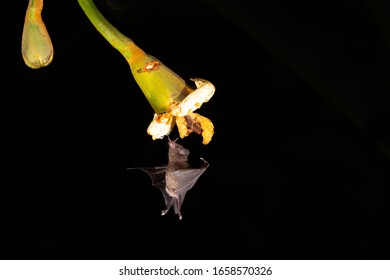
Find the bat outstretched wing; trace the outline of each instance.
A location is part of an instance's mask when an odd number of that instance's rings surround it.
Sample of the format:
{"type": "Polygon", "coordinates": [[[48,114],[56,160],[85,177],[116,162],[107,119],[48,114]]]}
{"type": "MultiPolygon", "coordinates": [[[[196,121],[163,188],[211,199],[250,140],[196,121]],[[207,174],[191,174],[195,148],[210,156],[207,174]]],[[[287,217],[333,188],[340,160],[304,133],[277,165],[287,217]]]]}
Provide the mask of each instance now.
{"type": "Polygon", "coordinates": [[[192,188],[200,177],[208,167],[209,165],[207,161],[204,161],[203,165],[199,168],[195,168],[181,169],[173,172],[173,174],[177,179],[178,185],[178,189],[177,187],[176,192],[180,194],[184,193],[184,194],[192,188]]]}
{"type": "Polygon", "coordinates": [[[160,189],[164,197],[164,199],[167,209],[168,209],[172,206],[173,202],[174,199],[168,194],[165,187],[166,187],[165,174],[166,176],[167,165],[163,165],[165,166],[155,167],[143,167],[127,168],[127,170],[140,169],[147,173],[151,179],[152,183],[152,185],[160,189]]]}
{"type": "Polygon", "coordinates": [[[152,185],[158,187],[158,188],[163,187],[165,188],[165,176],[167,168],[167,167],[165,164],[164,166],[156,167],[138,167],[128,168],[125,170],[129,170],[140,169],[147,173],[150,177],[152,182],[152,185]]]}
{"type": "Polygon", "coordinates": [[[202,167],[198,168],[194,168],[182,169],[172,172],[172,176],[174,176],[176,180],[178,186],[176,190],[176,194],[177,193],[179,197],[177,200],[178,204],[173,206],[175,206],[175,212],[179,212],[182,204],[184,200],[186,194],[195,184],[199,178],[204,172],[208,167],[209,165],[207,161],[204,161],[202,167]]]}

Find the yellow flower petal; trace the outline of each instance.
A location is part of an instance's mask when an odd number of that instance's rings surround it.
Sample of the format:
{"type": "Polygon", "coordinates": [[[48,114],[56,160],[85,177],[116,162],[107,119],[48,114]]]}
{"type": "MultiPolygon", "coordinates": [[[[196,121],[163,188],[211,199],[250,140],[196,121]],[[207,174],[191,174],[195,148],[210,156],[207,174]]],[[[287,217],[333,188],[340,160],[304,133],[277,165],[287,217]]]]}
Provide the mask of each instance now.
{"type": "Polygon", "coordinates": [[[176,117],[176,124],[178,128],[180,137],[183,138],[187,136],[191,133],[194,132],[198,134],[202,134],[203,139],[202,143],[206,145],[210,142],[213,136],[214,132],[214,126],[211,121],[207,118],[199,114],[195,113],[190,113],[183,117],[176,117]]]}

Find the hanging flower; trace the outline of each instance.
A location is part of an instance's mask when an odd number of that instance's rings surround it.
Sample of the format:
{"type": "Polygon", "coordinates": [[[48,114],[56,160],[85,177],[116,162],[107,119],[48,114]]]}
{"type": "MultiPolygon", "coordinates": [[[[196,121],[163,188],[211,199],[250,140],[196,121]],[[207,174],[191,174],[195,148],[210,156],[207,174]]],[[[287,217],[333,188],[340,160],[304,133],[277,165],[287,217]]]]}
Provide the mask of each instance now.
{"type": "Polygon", "coordinates": [[[192,80],[194,81],[197,88],[186,96],[180,103],[173,102],[171,105],[171,110],[168,112],[160,114],[155,113],[152,121],[147,130],[148,134],[152,136],[153,139],[160,139],[169,134],[176,123],[181,139],[187,136],[191,133],[202,134],[203,140],[202,144],[209,144],[214,133],[214,127],[211,121],[208,118],[193,112],[197,109],[201,107],[203,103],[208,102],[215,92],[215,87],[209,81],[197,78],[192,80]]]}
{"type": "Polygon", "coordinates": [[[215,91],[215,87],[208,81],[201,79],[192,79],[195,83],[196,89],[191,88],[181,77],[171,70],[156,58],[146,53],[140,48],[129,38],[124,35],[107,21],[94,4],[92,0],[78,0],[79,3],[83,10],[97,30],[105,37],[107,41],[123,55],[130,67],[133,76],[155,113],[152,121],[146,132],[151,135],[153,139],[160,139],[169,134],[176,123],[181,138],[186,137],[192,132],[202,134],[203,140],[203,144],[209,144],[214,133],[214,127],[212,123],[209,119],[193,112],[197,109],[211,98],[215,91]]]}

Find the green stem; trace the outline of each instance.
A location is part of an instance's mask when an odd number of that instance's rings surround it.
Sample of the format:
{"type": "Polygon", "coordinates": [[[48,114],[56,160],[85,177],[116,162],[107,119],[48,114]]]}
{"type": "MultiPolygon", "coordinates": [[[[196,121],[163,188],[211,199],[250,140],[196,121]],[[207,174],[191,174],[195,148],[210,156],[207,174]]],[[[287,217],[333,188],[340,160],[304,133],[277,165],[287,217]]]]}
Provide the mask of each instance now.
{"type": "Polygon", "coordinates": [[[125,60],[130,60],[132,54],[128,46],[134,44],[132,40],[124,35],[108,22],[100,12],[95,5],[92,0],[77,0],[82,9],[88,18],[102,36],[116,49],[127,59],[125,60]]]}
{"type": "Polygon", "coordinates": [[[84,12],[95,27],[109,43],[121,53],[127,61],[131,69],[132,75],[152,107],[157,114],[161,114],[171,110],[172,104],[181,102],[192,90],[183,79],[154,57],[149,55],[133,43],[133,41],[124,35],[107,21],[94,4],[92,0],[77,0],[84,12]]]}

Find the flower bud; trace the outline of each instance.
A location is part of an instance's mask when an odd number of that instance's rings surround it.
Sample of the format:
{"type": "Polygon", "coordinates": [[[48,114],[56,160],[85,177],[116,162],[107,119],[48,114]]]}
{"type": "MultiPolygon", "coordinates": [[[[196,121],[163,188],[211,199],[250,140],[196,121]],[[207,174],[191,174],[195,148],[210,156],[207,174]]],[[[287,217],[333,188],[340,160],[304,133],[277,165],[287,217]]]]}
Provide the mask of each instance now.
{"type": "Polygon", "coordinates": [[[26,13],[25,20],[22,37],[22,54],[25,64],[32,69],[36,69],[47,66],[50,64],[53,58],[53,54],[54,52],[52,43],[49,35],[41,16],[41,13],[43,5],[43,0],[29,0],[29,4],[26,13]]]}

